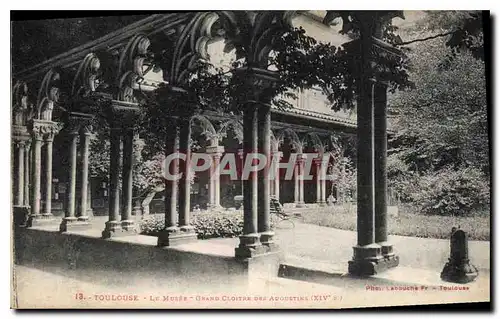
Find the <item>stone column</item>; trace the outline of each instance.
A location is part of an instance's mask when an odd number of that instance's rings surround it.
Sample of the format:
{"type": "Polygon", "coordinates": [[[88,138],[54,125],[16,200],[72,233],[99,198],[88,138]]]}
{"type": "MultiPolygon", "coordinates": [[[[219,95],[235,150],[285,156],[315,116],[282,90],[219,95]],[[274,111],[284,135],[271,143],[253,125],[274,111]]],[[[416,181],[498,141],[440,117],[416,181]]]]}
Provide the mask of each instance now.
{"type": "Polygon", "coordinates": [[[217,209],[221,208],[220,201],[220,160],[224,150],[224,146],[218,146],[218,142],[214,145],[206,148],[206,152],[210,155],[212,159],[211,166],[209,172],[209,198],[208,209],[217,209]]]}
{"type": "Polygon", "coordinates": [[[52,166],[53,144],[53,136],[48,136],[45,141],[46,150],[45,177],[45,201],[44,218],[50,218],[52,215],[51,211],[52,197],[52,166]]]}
{"type": "MultiPolygon", "coordinates": [[[[382,256],[382,246],[376,243],[376,226],[382,226],[382,230],[379,235],[386,232],[385,223],[379,224],[381,220],[386,218],[382,212],[380,219],[375,216],[376,207],[386,205],[384,184],[381,191],[376,190],[379,186],[376,181],[384,182],[386,145],[380,145],[386,142],[386,117],[382,114],[387,111],[379,109],[381,105],[386,106],[386,96],[377,88],[374,69],[377,65],[376,56],[372,53],[381,49],[384,55],[393,50],[390,45],[381,44],[379,40],[375,41],[373,37],[381,38],[382,32],[381,17],[372,12],[360,12],[360,36],[361,57],[357,66],[359,75],[357,122],[357,236],[357,244],[354,248],[354,257],[349,263],[349,273],[360,276],[369,276],[398,265],[399,261],[398,257],[393,255],[382,256]],[[375,130],[383,136],[379,142],[375,135],[375,130]],[[375,106],[377,110],[377,124],[375,129],[375,106]],[[375,200],[383,201],[376,205],[375,200]],[[382,162],[378,161],[382,158],[382,162]]],[[[387,239],[382,236],[381,240],[387,239]]],[[[385,92],[385,88],[381,89],[385,92]]]]}
{"type": "MultiPolygon", "coordinates": [[[[235,254],[236,258],[250,258],[262,251],[262,247],[259,242],[258,227],[258,193],[257,172],[250,172],[248,179],[243,180],[243,194],[244,216],[243,235],[240,236],[240,244],[235,250],[235,254]]],[[[247,103],[244,108],[243,115],[243,139],[244,163],[257,152],[258,146],[258,121],[257,106],[253,103],[247,103]]]]}
{"type": "Polygon", "coordinates": [[[375,242],[379,244],[382,248],[382,254],[388,257],[394,255],[392,245],[388,243],[387,228],[387,172],[386,168],[387,158],[387,84],[379,82],[375,84],[374,93],[374,132],[375,136],[374,140],[375,146],[374,154],[375,158],[375,233],[375,242]]]}
{"type": "Polygon", "coordinates": [[[30,195],[30,170],[31,156],[30,147],[31,145],[31,141],[26,141],[24,152],[25,152],[24,159],[24,170],[25,168],[24,177],[24,193],[23,206],[30,206],[30,199],[29,201],[30,195]]]}
{"type": "Polygon", "coordinates": [[[322,197],[321,196],[322,192],[321,187],[321,160],[317,160],[317,158],[314,162],[316,169],[316,203],[319,205],[321,205],[322,201],[322,197]]]}
{"type": "Polygon", "coordinates": [[[18,163],[16,175],[17,179],[15,199],[15,206],[23,206],[24,196],[24,176],[25,170],[24,166],[25,162],[25,148],[26,144],[24,140],[16,142],[17,148],[17,161],[18,163]]]}
{"type": "Polygon", "coordinates": [[[258,172],[258,231],[260,234],[260,243],[274,250],[275,246],[273,240],[274,233],[271,229],[270,224],[270,180],[271,156],[271,106],[268,104],[261,104],[258,108],[258,148],[261,154],[265,155],[266,161],[266,166],[258,172]]]}
{"type": "Polygon", "coordinates": [[[326,172],[328,165],[328,161],[326,161],[322,160],[320,164],[321,164],[320,168],[321,176],[320,180],[321,188],[321,205],[326,205],[326,172]]]}
{"type": "Polygon", "coordinates": [[[87,208],[86,215],[87,217],[91,217],[93,216],[92,199],[92,179],[90,175],[88,176],[87,195],[87,208]]]}
{"type": "Polygon", "coordinates": [[[68,189],[67,190],[67,205],[65,213],[65,216],[62,221],[60,227],[60,231],[64,232],[69,229],[69,225],[74,223],[78,220],[75,216],[76,198],[76,182],[77,160],[77,140],[78,134],[75,130],[74,132],[70,132],[70,136],[69,163],[68,189]]]}
{"type": "Polygon", "coordinates": [[[80,206],[80,216],[78,216],[78,220],[82,222],[87,222],[89,218],[87,214],[88,202],[88,175],[89,153],[89,149],[90,137],[91,133],[89,127],[84,126],[80,135],[81,157],[81,163],[80,167],[81,171],[81,178],[80,193],[81,197],[80,206]]]}
{"type": "Polygon", "coordinates": [[[354,253],[353,260],[349,262],[349,272],[358,275],[371,275],[376,273],[375,266],[381,258],[381,246],[375,243],[374,228],[374,173],[373,122],[373,80],[367,79],[362,83],[361,92],[358,103],[357,120],[358,127],[357,130],[357,203],[357,244],[354,248],[354,253]]]}
{"type": "Polygon", "coordinates": [[[123,205],[121,217],[121,222],[122,232],[135,232],[135,224],[132,218],[133,200],[133,145],[134,131],[131,129],[126,129],[123,133],[123,156],[122,179],[122,205],[123,205]]]}
{"type": "Polygon", "coordinates": [[[277,198],[278,202],[280,199],[280,171],[279,164],[282,157],[282,152],[274,152],[273,157],[276,166],[275,167],[275,172],[274,187],[274,191],[273,195],[277,198]]]}
{"type": "Polygon", "coordinates": [[[299,207],[300,206],[299,191],[299,165],[297,159],[294,165],[294,201],[295,207],[299,207]]]}
{"type": "MultiPolygon", "coordinates": [[[[179,242],[179,228],[177,225],[177,207],[178,185],[178,180],[170,179],[165,179],[165,229],[161,231],[158,237],[157,245],[161,247],[166,246],[171,246],[179,242]]],[[[165,151],[165,157],[178,152],[179,150],[179,131],[176,125],[173,125],[171,133],[167,137],[165,151]]],[[[170,166],[164,166],[165,174],[168,170],[171,176],[176,176],[179,172],[179,160],[174,158],[171,162],[170,166]]]]}
{"type": "MultiPolygon", "coordinates": [[[[41,188],[41,153],[42,135],[40,131],[32,132],[33,136],[32,159],[32,169],[31,210],[31,218],[39,218],[41,214],[40,213],[40,206],[41,196],[40,192],[41,188]]],[[[36,128],[33,129],[36,130],[36,128]]]]}
{"type": "Polygon", "coordinates": [[[373,88],[374,82],[371,71],[371,58],[372,42],[371,37],[372,31],[370,21],[366,20],[361,31],[361,58],[358,67],[359,77],[357,111],[357,245],[353,247],[354,253],[353,258],[349,263],[349,273],[362,276],[377,274],[377,267],[378,263],[382,258],[380,245],[375,243],[374,222],[374,137],[373,127],[373,88]]]}
{"type": "MultiPolygon", "coordinates": [[[[244,153],[243,149],[238,149],[238,157],[240,161],[241,173],[243,172],[244,162],[244,153]]],[[[243,195],[244,186],[244,182],[242,178],[241,180],[241,186],[240,184],[241,195],[243,195]]],[[[241,179],[241,176],[240,177],[241,179]]]]}
{"type": "Polygon", "coordinates": [[[120,224],[119,220],[120,212],[120,188],[119,184],[120,174],[120,164],[121,132],[120,128],[115,127],[110,129],[110,169],[109,167],[110,174],[108,186],[109,188],[109,219],[102,234],[103,238],[109,238],[116,235],[120,232],[120,224]]]}
{"type": "Polygon", "coordinates": [[[303,206],[305,206],[304,193],[304,175],[305,159],[303,158],[301,158],[299,164],[300,177],[299,182],[300,187],[299,190],[299,194],[300,204],[303,206]]]}
{"type": "Polygon", "coordinates": [[[303,154],[298,154],[297,158],[296,171],[296,177],[295,184],[297,187],[296,191],[295,189],[296,199],[296,207],[303,207],[305,206],[304,197],[304,169],[305,159],[303,158],[303,154]]]}
{"type": "Polygon", "coordinates": [[[191,156],[191,128],[190,119],[184,119],[180,121],[179,134],[179,152],[185,155],[185,161],[181,160],[179,167],[182,174],[179,183],[179,227],[181,232],[186,238],[186,240],[195,241],[197,238],[194,228],[190,223],[190,202],[191,180],[191,170],[190,166],[191,156]]]}

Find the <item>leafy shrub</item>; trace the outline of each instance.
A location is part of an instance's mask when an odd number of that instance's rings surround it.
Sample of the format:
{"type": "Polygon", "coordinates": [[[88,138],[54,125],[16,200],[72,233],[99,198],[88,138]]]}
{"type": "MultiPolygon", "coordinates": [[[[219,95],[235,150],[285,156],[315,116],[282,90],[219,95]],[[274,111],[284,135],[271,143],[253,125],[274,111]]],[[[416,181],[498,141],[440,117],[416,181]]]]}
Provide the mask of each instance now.
{"type": "Polygon", "coordinates": [[[456,170],[449,168],[445,168],[435,172],[418,176],[407,183],[406,195],[410,198],[411,202],[418,207],[422,213],[442,215],[469,216],[472,212],[486,208],[490,202],[489,198],[490,194],[489,186],[489,182],[479,170],[474,168],[468,168],[456,170]]]}
{"type": "MultiPolygon", "coordinates": [[[[218,238],[227,238],[236,237],[242,234],[243,226],[243,215],[241,211],[225,212],[219,212],[213,211],[211,212],[197,212],[192,215],[191,225],[194,226],[199,239],[218,238]]],[[[156,236],[157,233],[165,228],[164,217],[163,213],[156,215],[152,215],[142,221],[140,225],[141,234],[156,236]]]]}

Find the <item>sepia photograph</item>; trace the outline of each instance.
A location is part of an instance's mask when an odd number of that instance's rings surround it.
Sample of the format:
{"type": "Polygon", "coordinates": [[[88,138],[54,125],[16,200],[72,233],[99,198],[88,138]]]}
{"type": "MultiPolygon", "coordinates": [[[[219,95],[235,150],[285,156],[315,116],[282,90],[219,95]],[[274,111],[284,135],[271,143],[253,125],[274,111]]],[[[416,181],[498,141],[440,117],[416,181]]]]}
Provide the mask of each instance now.
{"type": "Polygon", "coordinates": [[[460,305],[491,307],[491,184],[492,178],[491,19],[489,10],[225,10],[139,11],[15,11],[10,11],[10,229],[10,308],[21,309],[385,309],[403,306],[460,305]]]}

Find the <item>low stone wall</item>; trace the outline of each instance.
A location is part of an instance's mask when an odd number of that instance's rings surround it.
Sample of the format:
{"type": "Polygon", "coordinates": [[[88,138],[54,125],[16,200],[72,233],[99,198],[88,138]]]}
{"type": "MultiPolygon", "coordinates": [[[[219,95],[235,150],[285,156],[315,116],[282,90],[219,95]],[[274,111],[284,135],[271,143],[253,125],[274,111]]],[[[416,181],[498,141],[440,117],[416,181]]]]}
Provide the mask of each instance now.
{"type": "MultiPolygon", "coordinates": [[[[250,260],[238,260],[233,257],[217,255],[213,252],[202,253],[178,249],[174,247],[162,248],[149,244],[140,243],[141,235],[136,235],[138,243],[125,242],[119,239],[104,239],[77,234],[63,233],[32,228],[15,228],[14,247],[16,264],[42,269],[54,268],[71,270],[92,277],[98,277],[106,283],[113,282],[119,282],[123,284],[143,281],[147,278],[153,279],[165,285],[178,285],[184,289],[210,289],[216,287],[245,287],[252,275],[266,273],[270,276],[276,276],[281,258],[280,254],[254,258],[250,260]]],[[[96,278],[88,279],[95,282],[96,278]]]]}

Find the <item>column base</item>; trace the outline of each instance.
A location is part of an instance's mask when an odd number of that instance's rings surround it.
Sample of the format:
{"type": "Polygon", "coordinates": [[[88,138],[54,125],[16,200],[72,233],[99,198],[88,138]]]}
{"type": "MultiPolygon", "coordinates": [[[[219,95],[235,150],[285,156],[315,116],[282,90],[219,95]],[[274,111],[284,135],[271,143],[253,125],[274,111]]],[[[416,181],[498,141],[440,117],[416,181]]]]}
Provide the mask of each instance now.
{"type": "Polygon", "coordinates": [[[29,206],[14,206],[13,209],[13,221],[15,226],[21,227],[25,227],[27,226],[30,215],[29,210],[29,206]]]}
{"type": "Polygon", "coordinates": [[[279,250],[279,248],[273,239],[275,234],[273,231],[266,231],[268,232],[263,232],[259,234],[260,236],[260,244],[266,247],[268,252],[273,252],[279,250]]]}
{"type": "Polygon", "coordinates": [[[87,217],[94,217],[93,209],[87,209],[86,214],[87,217]]]}
{"type": "Polygon", "coordinates": [[[470,264],[469,260],[465,260],[461,262],[455,262],[450,259],[445,265],[441,273],[441,278],[443,281],[463,284],[468,283],[474,281],[478,274],[478,270],[474,265],[470,264]]]}
{"type": "MultiPolygon", "coordinates": [[[[132,229],[130,229],[127,224],[125,229],[122,224],[124,221],[120,222],[118,221],[107,221],[106,224],[104,231],[102,233],[102,238],[107,239],[113,237],[119,237],[136,235],[137,233],[135,227],[132,223],[132,229]]],[[[128,221],[126,221],[128,225],[128,221]]]]}
{"type": "Polygon", "coordinates": [[[78,216],[77,219],[79,222],[88,223],[89,221],[89,216],[87,215],[83,216],[78,216]]]}
{"type": "Polygon", "coordinates": [[[250,258],[267,253],[269,251],[269,247],[262,245],[259,241],[260,236],[256,233],[251,234],[240,235],[240,242],[239,246],[235,248],[235,257],[238,259],[243,259],[250,258]]]}
{"type": "Polygon", "coordinates": [[[369,245],[353,247],[354,253],[353,260],[348,262],[348,272],[352,275],[362,277],[371,276],[385,271],[399,265],[399,257],[394,255],[382,256],[382,247],[378,244],[371,244],[369,245]]]}
{"type": "Polygon", "coordinates": [[[296,208],[301,208],[305,207],[305,203],[303,202],[296,202],[295,205],[296,208]]]}
{"type": "Polygon", "coordinates": [[[387,242],[378,242],[377,244],[381,246],[381,253],[384,258],[391,257],[393,257],[395,254],[393,250],[393,246],[391,243],[387,242]]]}
{"type": "Polygon", "coordinates": [[[317,202],[317,204],[319,207],[323,207],[327,206],[327,203],[324,201],[321,201],[317,202]]]}
{"type": "Polygon", "coordinates": [[[157,245],[158,247],[162,247],[175,246],[190,243],[197,241],[197,235],[194,230],[192,231],[183,231],[179,228],[175,226],[169,227],[165,229],[158,234],[158,238],[157,245]]]}
{"type": "Polygon", "coordinates": [[[78,219],[75,217],[64,217],[60,225],[60,232],[65,232],[73,230],[87,229],[92,227],[88,221],[82,221],[78,219]]]}
{"type": "Polygon", "coordinates": [[[51,214],[39,214],[35,215],[30,215],[27,223],[27,227],[33,227],[45,225],[52,223],[54,220],[54,216],[51,214]]]}
{"type": "Polygon", "coordinates": [[[126,232],[132,232],[136,233],[136,228],[135,221],[133,220],[122,220],[121,223],[122,230],[126,232]]]}

